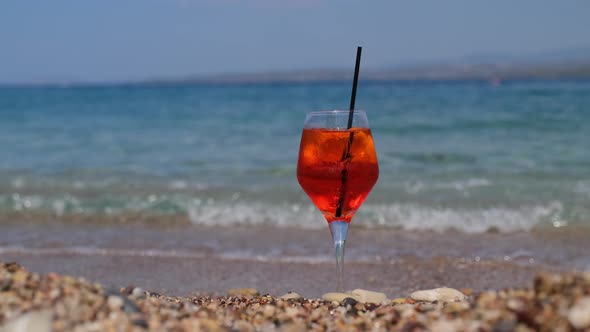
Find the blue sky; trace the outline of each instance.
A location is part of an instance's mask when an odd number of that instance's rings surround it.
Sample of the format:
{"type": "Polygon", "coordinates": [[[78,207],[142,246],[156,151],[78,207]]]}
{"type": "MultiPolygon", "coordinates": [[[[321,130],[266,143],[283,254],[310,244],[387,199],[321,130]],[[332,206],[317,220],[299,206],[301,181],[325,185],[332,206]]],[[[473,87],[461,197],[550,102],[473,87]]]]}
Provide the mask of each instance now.
{"type": "Polygon", "coordinates": [[[356,44],[364,46],[363,66],[378,67],[472,55],[499,54],[516,55],[590,46],[590,1],[499,0],[491,1],[465,0],[431,1],[358,0],[116,0],[1,0],[0,5],[0,81],[5,83],[133,80],[157,77],[174,77],[227,72],[248,72],[265,70],[352,66],[356,44]]]}

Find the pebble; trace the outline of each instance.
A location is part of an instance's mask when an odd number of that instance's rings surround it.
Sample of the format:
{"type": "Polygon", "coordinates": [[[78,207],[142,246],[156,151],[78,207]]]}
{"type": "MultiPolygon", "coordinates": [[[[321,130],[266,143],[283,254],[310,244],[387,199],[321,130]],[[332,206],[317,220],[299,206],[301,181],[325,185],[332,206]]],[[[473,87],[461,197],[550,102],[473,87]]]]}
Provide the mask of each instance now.
{"type": "Polygon", "coordinates": [[[147,292],[141,288],[137,287],[135,287],[131,292],[130,296],[134,299],[143,299],[147,297],[147,292]]]}
{"type": "Polygon", "coordinates": [[[133,324],[135,325],[146,329],[149,328],[149,325],[145,319],[141,318],[138,318],[133,320],[133,324]]]}
{"type": "Polygon", "coordinates": [[[441,332],[454,332],[459,330],[456,324],[453,322],[449,320],[445,319],[442,319],[432,324],[431,329],[432,331],[441,332]]]}
{"type": "Polygon", "coordinates": [[[284,300],[296,299],[300,299],[303,297],[297,293],[293,292],[289,292],[285,294],[279,297],[284,300]]]}
{"type": "Polygon", "coordinates": [[[353,296],[353,298],[359,302],[364,303],[373,303],[378,304],[383,303],[388,301],[387,296],[383,293],[371,291],[360,289],[356,289],[351,292],[353,296]]]}
{"type": "Polygon", "coordinates": [[[15,284],[23,284],[26,282],[28,275],[26,271],[22,270],[17,270],[13,275],[12,282],[15,284]]]}
{"type": "Polygon", "coordinates": [[[305,324],[299,323],[289,323],[282,327],[281,330],[285,332],[303,332],[308,331],[307,327],[305,324]]]}
{"type": "Polygon", "coordinates": [[[124,303],[123,299],[121,297],[113,295],[109,295],[107,299],[107,304],[110,309],[114,311],[117,310],[121,309],[123,307],[124,303]]]}
{"type": "Polygon", "coordinates": [[[43,332],[88,331],[138,331],[146,329],[156,331],[191,331],[195,330],[222,331],[232,330],[241,331],[352,331],[500,331],[531,332],[535,330],[558,331],[590,331],[590,277],[572,273],[538,278],[534,288],[508,289],[480,293],[463,301],[445,303],[437,298],[437,303],[400,298],[380,304],[358,302],[352,293],[331,293],[330,299],[339,298],[333,306],[330,301],[315,299],[304,299],[289,301],[268,295],[256,297],[234,296],[202,296],[178,297],[147,293],[145,298],[134,299],[130,296],[136,286],[126,288],[124,294],[84,280],[55,274],[49,276],[30,273],[16,264],[4,264],[0,262],[0,280],[12,280],[0,294],[0,332],[33,330],[43,332]],[[45,314],[32,310],[36,308],[52,308],[45,314]],[[18,273],[17,279],[26,283],[13,283],[14,275],[18,273]]]}
{"type": "Polygon", "coordinates": [[[442,288],[438,288],[427,290],[421,290],[413,292],[410,296],[413,299],[417,301],[432,302],[438,301],[443,302],[452,302],[465,300],[466,296],[462,293],[455,289],[451,288],[444,287],[442,288]]]}
{"type": "Polygon", "coordinates": [[[322,296],[322,299],[326,301],[341,303],[347,298],[351,298],[361,303],[369,303],[380,304],[388,301],[387,296],[383,293],[376,292],[360,289],[356,289],[349,293],[343,293],[333,292],[327,293],[322,296]]]}
{"type": "Polygon", "coordinates": [[[330,292],[322,295],[322,300],[333,302],[341,303],[344,299],[351,297],[351,294],[334,292],[330,292]]]}
{"type": "Polygon", "coordinates": [[[274,306],[268,305],[264,307],[262,311],[264,316],[268,318],[270,318],[274,316],[276,312],[276,308],[274,306]]]}
{"type": "Polygon", "coordinates": [[[353,298],[349,297],[347,297],[342,301],[342,305],[346,307],[350,305],[352,307],[353,307],[359,302],[353,298]]]}
{"type": "Polygon", "coordinates": [[[9,322],[0,328],[0,332],[28,332],[32,331],[37,332],[51,332],[52,328],[52,312],[48,310],[44,310],[42,311],[35,311],[27,313],[9,322]]]}
{"type": "Polygon", "coordinates": [[[392,300],[392,303],[395,304],[401,304],[406,303],[406,298],[396,298],[392,300]]]}
{"type": "Polygon", "coordinates": [[[467,296],[469,296],[473,295],[473,290],[470,288],[463,288],[459,289],[460,292],[467,296]]]}
{"type": "Polygon", "coordinates": [[[569,310],[568,315],[568,319],[571,325],[578,329],[582,329],[590,327],[590,297],[586,296],[577,300],[574,306],[569,310]]]}
{"type": "Polygon", "coordinates": [[[230,289],[227,293],[228,296],[241,297],[241,296],[248,297],[253,297],[259,295],[259,293],[257,289],[253,288],[233,288],[235,289],[230,289]]]}

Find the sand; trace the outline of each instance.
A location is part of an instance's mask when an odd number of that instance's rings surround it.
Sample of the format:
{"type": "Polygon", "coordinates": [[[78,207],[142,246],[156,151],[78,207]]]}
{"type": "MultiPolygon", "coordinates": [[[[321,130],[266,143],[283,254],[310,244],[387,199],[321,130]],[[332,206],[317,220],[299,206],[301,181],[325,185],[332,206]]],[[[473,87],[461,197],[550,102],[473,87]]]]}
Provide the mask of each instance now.
{"type": "MultiPolygon", "coordinates": [[[[68,223],[55,223],[48,225],[33,223],[6,223],[0,226],[0,260],[18,262],[33,272],[44,273],[55,272],[93,280],[109,287],[121,288],[132,284],[141,286],[151,291],[180,296],[201,293],[223,294],[227,289],[239,287],[254,287],[265,293],[276,294],[294,291],[308,297],[318,297],[325,292],[335,290],[335,271],[328,231],[324,229],[310,230],[263,227],[239,227],[233,228],[193,226],[171,227],[151,226],[143,224],[125,225],[84,225],[68,223]]],[[[470,288],[476,291],[529,286],[534,275],[540,272],[581,270],[589,258],[581,254],[588,245],[588,237],[560,232],[544,233],[501,233],[467,234],[453,231],[443,233],[393,230],[354,229],[350,231],[347,247],[345,273],[345,287],[349,289],[362,288],[383,292],[392,297],[406,296],[416,289],[445,286],[460,288],[470,288]]]]}
{"type": "Polygon", "coordinates": [[[347,247],[345,277],[347,289],[361,288],[384,293],[392,301],[380,304],[334,303],[320,300],[322,294],[335,290],[335,268],[328,230],[244,226],[231,228],[196,226],[181,224],[43,222],[39,220],[13,221],[0,223],[0,261],[19,264],[0,264],[0,325],[7,324],[1,332],[10,331],[15,324],[30,324],[55,331],[101,331],[119,328],[131,330],[177,330],[244,331],[367,330],[443,331],[544,330],[586,328],[586,314],[590,307],[590,278],[579,273],[590,265],[584,249],[590,244],[584,230],[537,230],[532,232],[467,234],[455,231],[441,232],[351,228],[347,247]],[[455,288],[468,295],[467,300],[451,304],[417,302],[408,298],[413,291],[443,286],[455,288]],[[229,289],[253,287],[256,294],[227,296],[229,289]],[[281,300],[278,296],[292,290],[302,295],[305,299],[281,300]]]}

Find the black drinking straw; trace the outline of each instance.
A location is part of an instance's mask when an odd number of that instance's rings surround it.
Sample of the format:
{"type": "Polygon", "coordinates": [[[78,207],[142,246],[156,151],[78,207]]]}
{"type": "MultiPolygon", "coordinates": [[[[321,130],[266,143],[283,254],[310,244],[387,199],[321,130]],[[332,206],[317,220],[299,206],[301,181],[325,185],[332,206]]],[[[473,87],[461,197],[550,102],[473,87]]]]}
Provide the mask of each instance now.
{"type": "Polygon", "coordinates": [[[354,109],[355,107],[356,94],[357,90],[359,72],[362,49],[362,47],[358,45],[357,50],[355,67],[353,83],[350,102],[349,115],[347,129],[350,129],[352,126],[354,109]]]}
{"type": "MultiPolygon", "coordinates": [[[[345,166],[342,171],[342,183],[340,191],[340,195],[336,212],[336,216],[337,218],[341,217],[344,203],[345,199],[345,190],[347,181],[348,169],[348,164],[350,160],[350,150],[353,142],[354,134],[353,132],[350,132],[349,139],[348,143],[344,152],[341,159],[342,162],[346,162],[345,166]]],[[[353,83],[350,102],[349,115],[347,126],[348,130],[352,128],[353,118],[354,113],[359,71],[362,51],[362,47],[358,45],[357,50],[355,67],[353,83]]]]}

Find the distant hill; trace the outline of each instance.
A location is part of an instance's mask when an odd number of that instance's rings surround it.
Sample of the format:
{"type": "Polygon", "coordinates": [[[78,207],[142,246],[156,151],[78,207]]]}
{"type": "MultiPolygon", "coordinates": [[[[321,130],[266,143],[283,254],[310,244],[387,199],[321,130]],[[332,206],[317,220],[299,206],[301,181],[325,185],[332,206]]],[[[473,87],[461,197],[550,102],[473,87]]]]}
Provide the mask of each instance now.
{"type": "MultiPolygon", "coordinates": [[[[590,79],[590,60],[571,63],[534,63],[530,64],[522,63],[518,64],[504,63],[454,64],[437,64],[386,69],[366,69],[362,71],[359,79],[373,81],[453,80],[503,80],[526,79],[590,79]]],[[[313,82],[328,82],[347,81],[351,80],[352,70],[336,69],[310,69],[310,70],[228,74],[189,77],[178,79],[160,79],[140,82],[146,84],[177,84],[181,83],[214,84],[278,83],[313,82]]]]}
{"type": "MultiPolygon", "coordinates": [[[[480,80],[492,81],[511,80],[590,79],[590,47],[574,49],[546,52],[528,56],[520,56],[497,54],[472,55],[450,59],[442,59],[436,61],[400,64],[382,68],[362,68],[360,75],[360,80],[371,81],[425,81],[480,80]]],[[[86,83],[79,83],[73,82],[57,83],[23,84],[27,85],[60,86],[93,85],[167,85],[190,84],[258,84],[281,83],[332,82],[350,82],[352,78],[352,68],[316,68],[316,69],[273,71],[245,73],[228,73],[212,75],[194,75],[177,78],[158,78],[141,81],[86,83]]]]}
{"type": "MultiPolygon", "coordinates": [[[[444,80],[499,80],[522,79],[590,79],[590,48],[565,51],[549,52],[528,57],[520,56],[492,55],[477,55],[439,61],[392,66],[388,68],[362,68],[360,76],[360,80],[381,81],[444,80]]],[[[196,75],[183,78],[165,79],[157,79],[143,82],[149,84],[176,84],[180,83],[225,84],[234,84],[288,82],[316,82],[349,81],[352,76],[352,69],[317,69],[244,73],[239,73],[208,75],[196,75]]]]}

